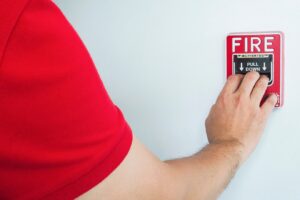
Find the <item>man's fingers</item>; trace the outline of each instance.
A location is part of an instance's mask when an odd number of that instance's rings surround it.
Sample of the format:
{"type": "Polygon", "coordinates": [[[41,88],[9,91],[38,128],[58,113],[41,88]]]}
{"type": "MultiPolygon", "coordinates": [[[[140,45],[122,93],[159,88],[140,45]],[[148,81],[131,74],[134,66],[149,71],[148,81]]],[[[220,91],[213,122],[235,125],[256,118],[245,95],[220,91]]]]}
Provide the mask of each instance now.
{"type": "Polygon", "coordinates": [[[252,92],[253,88],[260,76],[258,72],[252,71],[250,72],[249,72],[245,75],[241,84],[238,90],[240,93],[245,95],[250,96],[251,92],[252,92]]]}
{"type": "Polygon", "coordinates": [[[271,113],[277,102],[277,95],[275,94],[271,94],[266,100],[263,104],[261,108],[261,109],[264,114],[264,116],[268,116],[271,113]]]}
{"type": "Polygon", "coordinates": [[[222,93],[231,93],[231,94],[235,92],[239,87],[244,76],[240,74],[235,74],[237,75],[231,75],[228,79],[223,89],[222,93]]]}
{"type": "Polygon", "coordinates": [[[266,76],[261,76],[259,80],[256,83],[251,94],[251,98],[254,102],[256,104],[259,106],[262,99],[265,93],[268,86],[268,84],[269,78],[266,76]]]}

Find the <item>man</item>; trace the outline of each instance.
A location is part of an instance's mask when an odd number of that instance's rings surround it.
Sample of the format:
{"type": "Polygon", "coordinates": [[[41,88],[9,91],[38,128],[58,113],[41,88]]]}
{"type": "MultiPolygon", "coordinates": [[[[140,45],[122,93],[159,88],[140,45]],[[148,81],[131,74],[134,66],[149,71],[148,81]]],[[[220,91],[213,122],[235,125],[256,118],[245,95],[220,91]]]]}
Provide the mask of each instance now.
{"type": "Polygon", "coordinates": [[[261,99],[267,88],[268,78],[255,72],[230,77],[223,88],[206,121],[206,128],[209,144],[195,155],[177,160],[161,161],[147,150],[133,135],[119,108],[113,104],[106,91],[89,54],[83,43],[57,6],[51,0],[15,0],[0,0],[0,7],[0,199],[26,200],[39,199],[67,200],[76,198],[82,200],[102,199],[107,200],[184,200],[201,199],[205,200],[216,199],[224,189],[239,167],[248,157],[254,149],[260,138],[267,120],[276,102],[276,95],[272,95],[260,106],[261,99]]]}

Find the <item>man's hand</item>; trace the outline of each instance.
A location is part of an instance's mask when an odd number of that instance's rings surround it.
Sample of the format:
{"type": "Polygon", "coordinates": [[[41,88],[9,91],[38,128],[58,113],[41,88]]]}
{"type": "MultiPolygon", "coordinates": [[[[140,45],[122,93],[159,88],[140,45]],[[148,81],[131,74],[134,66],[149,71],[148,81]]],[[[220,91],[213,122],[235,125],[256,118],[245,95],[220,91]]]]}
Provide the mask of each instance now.
{"type": "Polygon", "coordinates": [[[260,106],[261,100],[266,90],[268,81],[266,77],[259,77],[259,73],[251,72],[244,76],[238,75],[230,77],[212,109],[206,121],[207,135],[210,143],[204,149],[192,156],[184,158],[162,162],[134,137],[131,148],[126,158],[114,172],[102,182],[89,191],[78,198],[78,200],[96,200],[100,199],[113,200],[141,200],[215,200],[228,184],[242,160],[245,160],[255,147],[258,142],[261,135],[268,116],[277,101],[276,96],[272,95],[260,106]]]}
{"type": "Polygon", "coordinates": [[[256,72],[250,72],[245,75],[233,75],[229,77],[215,104],[214,104],[206,121],[206,126],[208,139],[211,144],[218,143],[225,143],[240,146],[241,156],[242,161],[244,161],[254,149],[260,138],[269,115],[277,102],[277,98],[275,94],[270,95],[261,107],[260,104],[268,84],[268,78],[265,76],[261,76],[256,72]]]}

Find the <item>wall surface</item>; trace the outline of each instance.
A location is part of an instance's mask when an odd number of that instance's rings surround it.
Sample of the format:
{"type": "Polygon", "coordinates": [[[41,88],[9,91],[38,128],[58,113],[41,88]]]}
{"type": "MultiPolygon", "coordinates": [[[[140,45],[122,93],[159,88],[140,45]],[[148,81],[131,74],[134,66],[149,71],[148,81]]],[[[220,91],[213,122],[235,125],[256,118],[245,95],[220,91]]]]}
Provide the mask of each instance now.
{"type": "Polygon", "coordinates": [[[225,37],[228,32],[253,31],[265,31],[282,30],[286,36],[286,68],[285,103],[284,107],[273,112],[261,142],[254,153],[237,174],[229,186],[220,198],[222,200],[300,200],[300,144],[299,118],[300,106],[300,67],[299,63],[300,27],[300,1],[294,0],[256,0],[248,1],[240,0],[216,1],[192,0],[79,0],[55,0],[79,34],[89,50],[109,93],[114,101],[123,111],[136,136],[143,142],[158,156],[162,159],[167,159],[189,155],[197,151],[207,142],[205,134],[204,121],[209,110],[225,81],[225,37]]]}

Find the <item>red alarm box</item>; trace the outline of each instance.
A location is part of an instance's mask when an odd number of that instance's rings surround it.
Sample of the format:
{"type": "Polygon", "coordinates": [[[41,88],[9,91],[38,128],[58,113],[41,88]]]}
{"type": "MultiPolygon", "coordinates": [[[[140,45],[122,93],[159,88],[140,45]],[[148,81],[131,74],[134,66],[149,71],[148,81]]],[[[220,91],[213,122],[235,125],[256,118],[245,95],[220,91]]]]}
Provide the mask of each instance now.
{"type": "Polygon", "coordinates": [[[275,93],[278,97],[278,101],[275,107],[282,107],[284,99],[284,54],[284,34],[281,32],[258,32],[256,33],[232,33],[227,36],[226,43],[227,71],[227,78],[233,74],[245,74],[251,71],[256,71],[260,73],[269,77],[269,81],[267,90],[264,99],[271,93],[275,93]]]}

